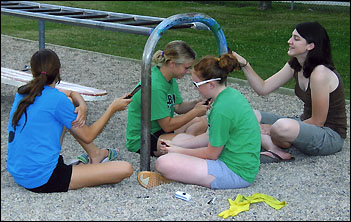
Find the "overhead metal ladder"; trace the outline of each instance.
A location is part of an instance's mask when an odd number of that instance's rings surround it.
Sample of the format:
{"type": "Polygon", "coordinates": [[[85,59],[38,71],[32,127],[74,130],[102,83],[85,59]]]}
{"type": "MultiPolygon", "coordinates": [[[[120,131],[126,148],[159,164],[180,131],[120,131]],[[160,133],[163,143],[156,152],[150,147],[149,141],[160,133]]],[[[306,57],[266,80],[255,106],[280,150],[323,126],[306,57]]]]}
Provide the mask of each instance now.
{"type": "MultiPolygon", "coordinates": [[[[1,14],[13,15],[46,21],[49,21],[67,24],[92,27],[108,30],[124,32],[136,34],[150,35],[155,27],[166,18],[120,13],[110,12],[95,10],[77,8],[54,5],[23,1],[1,1],[1,14]]],[[[172,27],[172,29],[187,28],[193,28],[197,29],[208,30],[208,27],[196,21],[195,23],[183,24],[172,27]]]]}

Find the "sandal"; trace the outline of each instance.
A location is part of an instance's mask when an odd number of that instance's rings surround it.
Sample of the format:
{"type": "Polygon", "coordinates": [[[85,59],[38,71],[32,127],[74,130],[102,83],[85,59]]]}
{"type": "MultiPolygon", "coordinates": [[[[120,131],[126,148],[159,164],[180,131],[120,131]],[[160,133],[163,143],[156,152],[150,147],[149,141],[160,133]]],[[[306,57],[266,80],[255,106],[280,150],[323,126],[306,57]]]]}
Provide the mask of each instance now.
{"type": "Polygon", "coordinates": [[[261,164],[267,163],[271,163],[286,162],[290,162],[295,160],[296,159],[292,156],[288,159],[284,159],[275,153],[269,150],[266,150],[260,153],[260,160],[261,164]],[[265,152],[271,153],[273,157],[269,156],[270,155],[265,154],[265,152]]]}
{"type": "Polygon", "coordinates": [[[148,189],[149,188],[163,184],[166,184],[171,182],[173,180],[170,180],[154,172],[148,171],[143,171],[139,173],[137,177],[139,183],[144,187],[148,189]]]}
{"type": "MultiPolygon", "coordinates": [[[[81,154],[81,155],[76,158],[77,159],[71,159],[73,160],[69,161],[68,165],[79,165],[81,163],[86,164],[90,163],[90,160],[88,155],[86,154],[81,154]]],[[[117,149],[108,148],[107,150],[109,151],[108,156],[101,161],[100,163],[103,163],[115,160],[116,159],[117,159],[118,154],[119,150],[117,149]]]]}
{"type": "Polygon", "coordinates": [[[79,165],[80,163],[87,164],[90,162],[89,157],[87,154],[81,154],[81,155],[76,158],[77,159],[71,159],[73,160],[69,161],[68,165],[79,165]]]}
{"type": "Polygon", "coordinates": [[[116,159],[117,159],[118,154],[119,150],[117,149],[108,148],[107,150],[109,151],[108,156],[100,162],[103,163],[115,160],[116,159]]]}

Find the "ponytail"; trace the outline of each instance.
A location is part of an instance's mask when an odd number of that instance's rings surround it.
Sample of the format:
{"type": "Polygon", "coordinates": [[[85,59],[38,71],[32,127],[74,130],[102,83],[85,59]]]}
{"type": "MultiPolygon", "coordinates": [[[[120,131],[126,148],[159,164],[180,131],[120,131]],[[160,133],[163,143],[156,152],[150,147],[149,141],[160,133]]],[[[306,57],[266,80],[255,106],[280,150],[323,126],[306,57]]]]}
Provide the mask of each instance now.
{"type": "Polygon", "coordinates": [[[21,117],[24,112],[25,115],[25,122],[23,128],[27,121],[27,115],[26,111],[28,106],[34,103],[36,97],[41,95],[45,85],[51,84],[55,81],[60,81],[60,77],[59,72],[61,65],[58,57],[55,52],[49,49],[42,49],[33,54],[30,62],[31,66],[31,70],[33,78],[29,83],[18,88],[17,92],[22,95],[25,95],[23,99],[20,102],[13,116],[12,121],[12,125],[15,130],[21,117]]]}

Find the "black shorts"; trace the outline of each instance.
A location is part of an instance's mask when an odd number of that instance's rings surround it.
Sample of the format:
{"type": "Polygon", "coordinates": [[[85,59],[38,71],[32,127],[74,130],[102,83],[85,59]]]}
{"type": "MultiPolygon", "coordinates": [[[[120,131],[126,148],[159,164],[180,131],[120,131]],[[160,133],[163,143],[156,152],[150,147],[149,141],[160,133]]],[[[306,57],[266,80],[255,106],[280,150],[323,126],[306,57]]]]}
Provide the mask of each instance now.
{"type": "Polygon", "coordinates": [[[63,192],[67,192],[68,190],[71,179],[72,171],[72,165],[68,165],[64,164],[63,158],[60,154],[59,157],[57,165],[47,183],[36,188],[26,189],[37,193],[42,193],[63,192]]]}
{"type": "MultiPolygon", "coordinates": [[[[163,129],[162,129],[158,131],[153,134],[150,134],[151,149],[150,156],[157,157],[154,154],[154,150],[156,153],[157,149],[157,143],[159,136],[166,133],[163,129]]],[[[140,149],[135,153],[139,153],[140,155],[140,149]]],[[[172,131],[171,133],[173,133],[172,131]]]]}

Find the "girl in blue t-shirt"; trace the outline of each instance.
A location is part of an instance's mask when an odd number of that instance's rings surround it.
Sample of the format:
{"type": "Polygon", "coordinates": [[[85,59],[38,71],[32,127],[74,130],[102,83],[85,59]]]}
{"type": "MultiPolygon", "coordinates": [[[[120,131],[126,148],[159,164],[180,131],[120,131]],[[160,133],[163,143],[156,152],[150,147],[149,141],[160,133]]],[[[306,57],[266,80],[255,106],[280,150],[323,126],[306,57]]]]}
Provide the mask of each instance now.
{"type": "Polygon", "coordinates": [[[66,90],[60,91],[54,87],[60,82],[60,61],[56,53],[49,49],[41,49],[33,54],[30,62],[33,79],[26,85],[19,87],[10,113],[8,128],[9,135],[8,140],[7,169],[17,183],[30,191],[42,193],[59,192],[65,192],[71,189],[76,189],[104,184],[110,184],[117,183],[130,176],[133,171],[131,164],[124,161],[107,161],[114,159],[116,150],[108,149],[100,149],[92,143],[115,112],[126,109],[131,100],[119,98],[113,101],[102,116],[90,126],[85,125],[87,107],[85,102],[79,93],[66,90]],[[89,155],[88,160],[91,164],[66,165],[60,155],[62,142],[65,129],[68,129],[71,133],[83,147],[89,155]]]}

